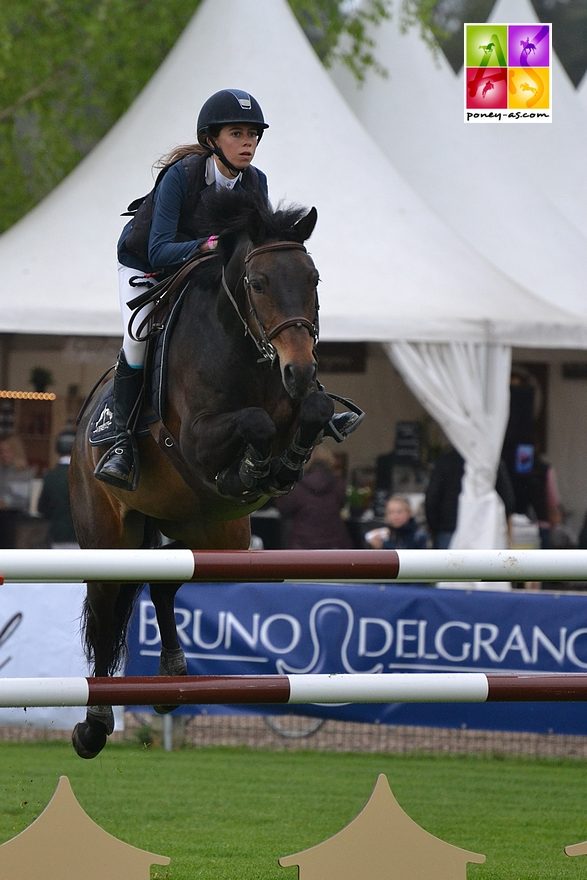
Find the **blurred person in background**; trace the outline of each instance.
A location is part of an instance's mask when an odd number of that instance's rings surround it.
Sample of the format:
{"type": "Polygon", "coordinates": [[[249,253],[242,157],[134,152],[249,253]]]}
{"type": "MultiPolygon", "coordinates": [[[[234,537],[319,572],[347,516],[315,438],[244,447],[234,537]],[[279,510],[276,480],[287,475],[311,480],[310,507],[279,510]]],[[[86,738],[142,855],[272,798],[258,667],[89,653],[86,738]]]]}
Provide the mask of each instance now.
{"type": "Polygon", "coordinates": [[[59,457],[57,464],[46,473],[37,507],[38,511],[49,523],[48,538],[52,548],[76,548],[78,545],[71,514],[68,479],[70,461],[75,435],[74,427],[67,426],[56,438],[56,451],[59,457]]]}
{"type": "Polygon", "coordinates": [[[410,501],[407,497],[395,494],[389,497],[385,505],[384,516],[385,525],[367,532],[364,538],[366,545],[373,549],[426,549],[428,544],[428,537],[426,531],[417,522],[413,514],[410,501]]]}
{"type": "MultiPolygon", "coordinates": [[[[425,497],[425,508],[427,525],[432,539],[434,549],[448,549],[457,525],[459,499],[464,471],[464,459],[454,447],[450,447],[437,458],[431,473],[425,497]]],[[[513,487],[505,463],[501,460],[498,467],[495,489],[503,501],[509,532],[510,528],[510,518],[515,509],[515,499],[513,487]]]]}
{"type": "Polygon", "coordinates": [[[28,513],[30,506],[33,472],[28,463],[22,442],[16,435],[10,434],[0,438],[0,548],[15,548],[17,541],[17,534],[18,522],[20,515],[28,513]]]}
{"type": "Polygon", "coordinates": [[[341,515],[346,498],[346,483],[336,471],[336,460],[332,451],[324,445],[318,445],[314,450],[305,468],[302,478],[290,493],[276,499],[275,504],[282,517],[283,525],[283,546],[287,549],[348,549],[353,546],[348,529],[341,515]]]}

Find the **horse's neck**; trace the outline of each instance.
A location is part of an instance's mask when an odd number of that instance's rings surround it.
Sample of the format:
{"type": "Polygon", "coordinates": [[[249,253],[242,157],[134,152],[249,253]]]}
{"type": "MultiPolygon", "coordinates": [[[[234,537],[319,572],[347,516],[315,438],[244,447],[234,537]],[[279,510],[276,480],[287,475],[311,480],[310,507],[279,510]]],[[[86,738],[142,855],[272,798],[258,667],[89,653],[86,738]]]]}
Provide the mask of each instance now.
{"type": "Polygon", "coordinates": [[[237,248],[223,270],[223,277],[218,287],[216,301],[216,311],[219,321],[228,333],[233,331],[239,336],[245,336],[243,321],[246,317],[245,292],[243,282],[245,275],[245,258],[247,243],[243,242],[237,248]]]}

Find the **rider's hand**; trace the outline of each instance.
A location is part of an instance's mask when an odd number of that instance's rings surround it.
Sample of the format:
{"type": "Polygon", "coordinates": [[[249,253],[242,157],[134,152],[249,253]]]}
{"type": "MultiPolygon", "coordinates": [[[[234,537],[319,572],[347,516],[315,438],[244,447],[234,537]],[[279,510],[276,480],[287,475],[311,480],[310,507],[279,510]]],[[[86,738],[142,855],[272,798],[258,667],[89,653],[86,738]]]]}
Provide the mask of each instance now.
{"type": "Polygon", "coordinates": [[[205,252],[209,251],[213,251],[217,248],[218,242],[218,236],[212,235],[200,246],[200,251],[205,252]]]}

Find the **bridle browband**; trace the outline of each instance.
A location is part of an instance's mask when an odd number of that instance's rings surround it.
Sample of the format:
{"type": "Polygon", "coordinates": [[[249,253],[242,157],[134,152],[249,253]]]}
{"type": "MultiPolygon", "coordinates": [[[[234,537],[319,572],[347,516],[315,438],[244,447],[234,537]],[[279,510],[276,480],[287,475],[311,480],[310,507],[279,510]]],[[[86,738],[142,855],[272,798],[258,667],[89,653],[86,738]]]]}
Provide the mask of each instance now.
{"type": "Polygon", "coordinates": [[[307,254],[305,246],[299,242],[289,241],[276,241],[261,245],[248,251],[245,257],[245,270],[238,282],[243,284],[245,292],[247,311],[256,326],[256,334],[252,332],[249,322],[242,314],[225,278],[224,266],[222,272],[222,285],[241,322],[245,329],[245,334],[250,336],[261,355],[259,362],[267,361],[272,365],[277,357],[277,352],[271,341],[286,329],[293,326],[305,328],[313,339],[315,347],[318,341],[318,301],[316,295],[315,306],[315,316],[313,322],[302,316],[289,318],[266,330],[255,309],[251,299],[251,285],[246,271],[252,258],[264,253],[280,250],[301,250],[307,254]]]}

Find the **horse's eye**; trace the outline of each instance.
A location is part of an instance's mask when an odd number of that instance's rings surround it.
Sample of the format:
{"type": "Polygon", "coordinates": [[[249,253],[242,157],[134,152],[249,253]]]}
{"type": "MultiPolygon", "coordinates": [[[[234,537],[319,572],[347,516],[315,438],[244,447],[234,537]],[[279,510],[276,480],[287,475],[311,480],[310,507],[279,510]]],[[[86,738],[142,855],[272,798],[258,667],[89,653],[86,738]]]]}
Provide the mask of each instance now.
{"type": "Polygon", "coordinates": [[[249,284],[252,290],[256,293],[260,293],[264,290],[262,284],[259,280],[253,279],[249,281],[249,284]]]}

